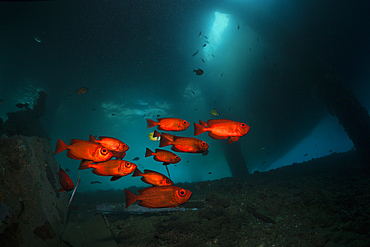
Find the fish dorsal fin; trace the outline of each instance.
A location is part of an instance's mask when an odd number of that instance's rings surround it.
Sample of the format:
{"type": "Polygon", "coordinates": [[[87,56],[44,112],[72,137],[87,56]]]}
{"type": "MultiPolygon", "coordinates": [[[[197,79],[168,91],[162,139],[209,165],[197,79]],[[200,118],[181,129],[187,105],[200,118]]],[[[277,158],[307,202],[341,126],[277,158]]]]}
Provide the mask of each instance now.
{"type": "Polygon", "coordinates": [[[144,171],[145,174],[150,173],[160,174],[157,172],[152,170],[146,169],[144,171]]]}

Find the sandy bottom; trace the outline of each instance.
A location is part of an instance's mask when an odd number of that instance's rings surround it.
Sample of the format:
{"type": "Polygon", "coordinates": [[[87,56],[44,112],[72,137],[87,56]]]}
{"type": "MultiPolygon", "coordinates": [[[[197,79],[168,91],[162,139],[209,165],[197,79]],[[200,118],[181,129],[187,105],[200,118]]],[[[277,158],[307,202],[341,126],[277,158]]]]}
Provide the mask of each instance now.
{"type": "Polygon", "coordinates": [[[123,191],[101,191],[78,194],[70,212],[69,222],[64,236],[65,246],[92,246],[93,242],[106,241],[107,246],[178,246],[243,246],[254,247],[287,246],[291,247],[296,246],[308,247],[312,246],[339,247],[370,246],[370,184],[369,173],[354,151],[342,154],[337,154],[303,163],[285,167],[263,173],[248,175],[243,179],[226,178],[221,180],[193,183],[175,184],[194,192],[189,205],[199,209],[180,212],[135,214],[123,213],[102,215],[96,212],[96,206],[101,203],[122,203],[123,191]],[[77,227],[100,229],[104,230],[94,231],[95,240],[86,240],[76,231],[77,227]],[[101,237],[98,232],[104,232],[101,237]]]}

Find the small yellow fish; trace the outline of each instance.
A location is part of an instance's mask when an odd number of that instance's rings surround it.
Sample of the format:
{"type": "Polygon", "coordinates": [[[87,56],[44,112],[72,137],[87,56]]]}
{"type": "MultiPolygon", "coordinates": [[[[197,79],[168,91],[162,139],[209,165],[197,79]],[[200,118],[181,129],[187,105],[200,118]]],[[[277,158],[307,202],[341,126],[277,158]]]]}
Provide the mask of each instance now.
{"type": "Polygon", "coordinates": [[[211,114],[215,116],[219,116],[220,114],[217,110],[213,110],[212,109],[211,114]]]}
{"type": "Polygon", "coordinates": [[[150,132],[148,136],[150,140],[155,141],[159,141],[160,139],[160,137],[156,137],[152,136],[154,135],[154,132],[151,132],[151,134],[150,132]]]}

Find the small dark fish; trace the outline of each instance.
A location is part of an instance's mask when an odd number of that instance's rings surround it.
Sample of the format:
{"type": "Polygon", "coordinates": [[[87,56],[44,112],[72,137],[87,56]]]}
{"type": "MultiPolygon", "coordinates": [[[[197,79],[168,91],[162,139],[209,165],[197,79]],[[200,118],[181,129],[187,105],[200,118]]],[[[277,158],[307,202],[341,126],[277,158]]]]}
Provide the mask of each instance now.
{"type": "Polygon", "coordinates": [[[115,116],[117,115],[113,113],[110,115],[115,116]]]}
{"type": "Polygon", "coordinates": [[[213,53],[212,55],[214,57],[215,57],[213,53]]]}
{"type": "Polygon", "coordinates": [[[240,29],[240,27],[238,23],[237,29],[240,29]]]}
{"type": "Polygon", "coordinates": [[[223,74],[223,72],[221,75],[222,78],[223,74]]]}
{"type": "Polygon", "coordinates": [[[135,161],[139,160],[139,157],[136,157],[132,160],[135,161]]]}
{"type": "Polygon", "coordinates": [[[205,72],[203,70],[199,68],[200,69],[194,70],[193,71],[193,72],[197,73],[195,74],[199,76],[203,74],[205,72]]]}
{"type": "Polygon", "coordinates": [[[251,48],[248,49],[251,51],[251,48]]]}
{"type": "Polygon", "coordinates": [[[28,108],[29,104],[27,103],[20,103],[16,104],[16,107],[18,108],[22,108],[25,107],[23,108],[28,108]]]}
{"type": "Polygon", "coordinates": [[[197,110],[195,107],[194,110],[197,110]]]}
{"type": "Polygon", "coordinates": [[[269,152],[265,154],[267,155],[266,156],[270,154],[270,152],[269,152]]]}
{"type": "Polygon", "coordinates": [[[66,170],[65,168],[65,172],[69,172],[71,171],[67,168],[66,170]]]}
{"type": "Polygon", "coordinates": [[[4,102],[1,98],[0,100],[0,104],[4,103],[4,102]]]}
{"type": "Polygon", "coordinates": [[[264,56],[264,58],[265,60],[267,56],[264,56]]]}
{"type": "Polygon", "coordinates": [[[204,47],[208,44],[205,44],[201,47],[204,47]]]}
{"type": "Polygon", "coordinates": [[[232,109],[231,108],[231,106],[230,106],[228,110],[232,109]]]}
{"type": "Polygon", "coordinates": [[[91,184],[102,184],[102,182],[98,181],[91,181],[91,184]]]}
{"type": "Polygon", "coordinates": [[[267,162],[265,161],[264,160],[262,164],[265,164],[267,162]]]}
{"type": "Polygon", "coordinates": [[[208,39],[208,37],[204,35],[202,36],[207,39],[208,39]]]}
{"type": "Polygon", "coordinates": [[[187,164],[189,161],[186,161],[187,164]]]}
{"type": "Polygon", "coordinates": [[[202,32],[203,31],[200,31],[199,36],[201,36],[202,32]]]}
{"type": "Polygon", "coordinates": [[[304,157],[308,155],[307,152],[304,156],[304,157]]]}
{"type": "Polygon", "coordinates": [[[144,118],[146,114],[144,114],[143,116],[144,118]]]}
{"type": "Polygon", "coordinates": [[[194,56],[198,54],[199,50],[198,50],[191,56],[194,56]]]}
{"type": "Polygon", "coordinates": [[[96,110],[96,108],[92,108],[92,110],[96,110]]]}
{"type": "Polygon", "coordinates": [[[211,172],[207,173],[209,174],[213,173],[211,172]]]}
{"type": "Polygon", "coordinates": [[[194,91],[191,92],[195,95],[194,91]]]}
{"type": "Polygon", "coordinates": [[[332,152],[334,150],[329,150],[329,152],[332,152]]]}
{"type": "Polygon", "coordinates": [[[160,117],[160,115],[157,115],[155,116],[160,117]]]}
{"type": "Polygon", "coordinates": [[[210,42],[207,41],[203,41],[208,44],[210,42]]]}
{"type": "Polygon", "coordinates": [[[76,89],[76,93],[80,95],[81,94],[83,94],[87,92],[88,90],[88,88],[87,87],[83,87],[81,88],[77,90],[76,89]]]}
{"type": "Polygon", "coordinates": [[[204,62],[205,62],[202,58],[200,59],[204,62]]]}
{"type": "Polygon", "coordinates": [[[71,95],[67,95],[68,98],[71,98],[71,95]]]}

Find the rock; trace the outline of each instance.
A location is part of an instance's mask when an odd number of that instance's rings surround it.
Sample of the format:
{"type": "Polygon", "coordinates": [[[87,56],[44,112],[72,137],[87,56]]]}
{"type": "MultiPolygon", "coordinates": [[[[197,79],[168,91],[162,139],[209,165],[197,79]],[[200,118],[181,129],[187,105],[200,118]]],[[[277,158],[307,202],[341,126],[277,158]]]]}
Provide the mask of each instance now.
{"type": "Polygon", "coordinates": [[[66,219],[69,196],[66,192],[58,192],[60,185],[59,178],[56,174],[59,169],[47,139],[35,137],[15,136],[10,137],[0,136],[0,175],[0,246],[59,246],[66,219]]]}
{"type": "Polygon", "coordinates": [[[35,101],[33,105],[33,109],[27,108],[25,110],[21,110],[14,112],[10,112],[6,113],[8,118],[8,120],[0,124],[0,134],[5,134],[8,136],[20,135],[27,136],[36,136],[44,138],[50,139],[48,135],[41,125],[40,122],[40,118],[44,115],[46,107],[46,103],[47,93],[40,91],[42,92],[38,92],[39,98],[35,101]]]}

